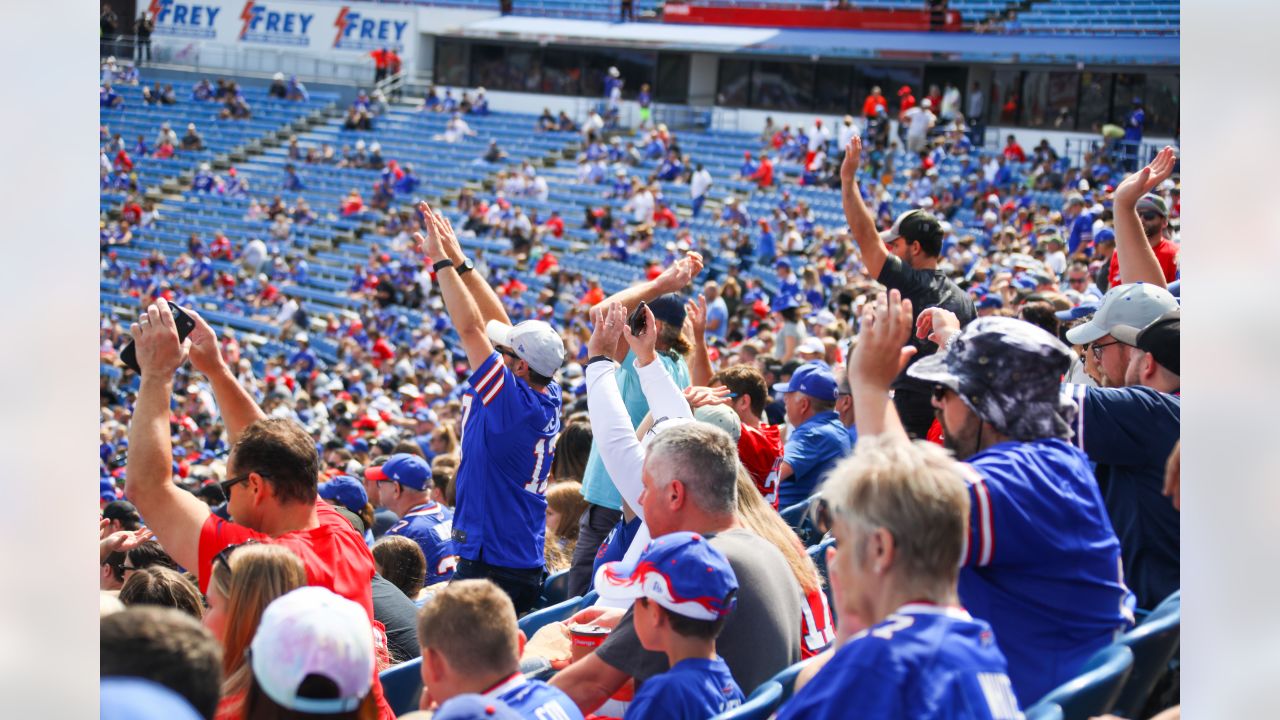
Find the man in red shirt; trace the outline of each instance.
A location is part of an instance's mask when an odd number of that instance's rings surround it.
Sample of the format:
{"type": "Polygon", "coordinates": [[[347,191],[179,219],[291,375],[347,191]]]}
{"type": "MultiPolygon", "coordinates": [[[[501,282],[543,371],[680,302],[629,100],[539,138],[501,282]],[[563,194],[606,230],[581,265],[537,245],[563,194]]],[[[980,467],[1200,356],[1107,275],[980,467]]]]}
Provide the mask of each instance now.
{"type": "Polygon", "coordinates": [[[1023,149],[1017,142],[1014,134],[1007,136],[1007,143],[1003,151],[1004,158],[1011,162],[1026,162],[1026,155],[1023,149]]]}
{"type": "Polygon", "coordinates": [[[876,116],[879,108],[887,108],[887,101],[883,95],[880,86],[872,86],[870,93],[864,101],[862,113],[865,118],[869,119],[876,116]]]}
{"type": "Polygon", "coordinates": [[[774,170],[773,165],[768,156],[767,153],[761,152],[759,165],[756,171],[748,179],[756,181],[759,187],[763,189],[771,187],[773,183],[774,170]]]}
{"type": "MultiPolygon", "coordinates": [[[[381,625],[373,617],[372,593],[373,559],[363,539],[342,516],[317,497],[317,480],[322,466],[313,441],[303,428],[290,420],[266,417],[223,360],[216,334],[197,313],[186,309],[196,324],[187,341],[180,344],[174,318],[166,303],[153,303],[131,328],[142,376],[129,433],[130,451],[126,474],[126,493],[166,551],[182,566],[196,573],[201,591],[207,590],[213,563],[226,548],[251,541],[286,546],[303,561],[309,584],[323,586],[361,605],[369,615],[372,642],[386,643],[381,625]],[[207,376],[224,420],[232,447],[227,463],[227,479],[222,483],[231,522],[213,515],[206,504],[171,481],[173,457],[169,412],[175,372],[189,357],[193,368],[207,376]]],[[[374,690],[382,718],[394,718],[375,676],[374,690]]]]}
{"type": "MultiPolygon", "coordinates": [[[[1155,195],[1148,194],[1141,197],[1136,204],[1136,211],[1140,219],[1144,235],[1154,252],[1166,283],[1172,283],[1178,276],[1178,258],[1180,251],[1180,245],[1171,241],[1165,236],[1168,224],[1168,211],[1164,200],[1155,195]]],[[[1117,242],[1117,251],[1112,254],[1109,267],[1109,288],[1121,284],[1121,254],[1117,242]]],[[[1120,216],[1120,199],[1116,198],[1115,213],[1117,220],[1120,216]]],[[[1117,221],[1117,236],[1120,232],[1120,223],[1117,221]]]]}
{"type": "Polygon", "coordinates": [[[713,375],[709,383],[711,387],[722,386],[730,389],[730,406],[742,422],[741,434],[738,443],[738,455],[764,498],[776,509],[778,505],[777,468],[782,455],[782,445],[779,428],[762,423],[761,419],[769,394],[764,377],[755,366],[739,364],[724,369],[713,375]]]}
{"type": "Polygon", "coordinates": [[[374,49],[369,54],[375,64],[375,73],[374,82],[375,84],[383,79],[387,76],[388,59],[388,52],[386,48],[374,49]]]}

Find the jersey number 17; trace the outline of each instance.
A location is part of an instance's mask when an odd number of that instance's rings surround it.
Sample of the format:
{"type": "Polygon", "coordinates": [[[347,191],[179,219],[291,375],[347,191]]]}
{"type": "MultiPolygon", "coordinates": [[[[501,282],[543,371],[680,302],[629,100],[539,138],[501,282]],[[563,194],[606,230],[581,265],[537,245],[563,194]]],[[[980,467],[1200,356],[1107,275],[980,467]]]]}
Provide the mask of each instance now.
{"type": "Polygon", "coordinates": [[[525,491],[541,495],[545,494],[549,477],[555,454],[555,446],[558,438],[558,434],[548,438],[542,438],[535,445],[534,452],[536,461],[531,480],[524,487],[525,491]]]}

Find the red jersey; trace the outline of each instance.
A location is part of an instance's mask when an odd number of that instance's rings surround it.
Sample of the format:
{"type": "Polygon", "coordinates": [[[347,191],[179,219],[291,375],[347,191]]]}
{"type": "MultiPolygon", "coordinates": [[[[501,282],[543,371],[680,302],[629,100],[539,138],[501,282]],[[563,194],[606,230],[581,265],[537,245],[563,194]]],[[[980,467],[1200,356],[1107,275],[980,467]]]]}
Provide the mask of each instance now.
{"type": "Polygon", "coordinates": [[[563,218],[557,216],[548,219],[545,224],[555,237],[559,238],[563,236],[564,232],[564,222],[563,218]]]}
{"type": "Polygon", "coordinates": [[[535,275],[541,276],[546,274],[558,266],[558,260],[553,253],[547,251],[539,260],[535,268],[535,275]]]}
{"type": "Polygon", "coordinates": [[[761,425],[758,429],[742,424],[738,446],[739,456],[764,498],[776,509],[778,505],[776,467],[782,455],[782,445],[778,426],[761,425]]]}
{"type": "MultiPolygon", "coordinates": [[[[1177,259],[1180,252],[1180,245],[1176,244],[1165,238],[1152,248],[1163,272],[1166,282],[1172,282],[1177,279],[1178,268],[1177,259]]],[[[1120,275],[1119,253],[1117,249],[1111,257],[1108,275],[1109,279],[1109,287],[1114,287],[1121,284],[1120,275]]]]}
{"type": "Polygon", "coordinates": [[[1003,153],[1006,159],[1011,161],[1022,162],[1026,162],[1026,156],[1024,151],[1019,144],[1015,143],[1006,146],[1003,153]]]}
{"type": "Polygon", "coordinates": [[[591,307],[603,301],[604,295],[602,288],[598,287],[591,288],[583,297],[580,303],[591,307]]]}
{"type": "Polygon", "coordinates": [[[821,654],[835,640],[835,628],[826,594],[820,587],[806,593],[802,607],[801,660],[821,654]]]}
{"type": "Polygon", "coordinates": [[[655,211],[653,218],[655,225],[664,225],[669,228],[673,228],[677,227],[679,223],[676,216],[670,207],[664,207],[655,211]]]}
{"type": "Polygon", "coordinates": [[[762,158],[759,166],[755,173],[751,176],[751,179],[757,180],[760,187],[763,188],[772,186],[774,172],[772,162],[767,158],[762,158]]]}
{"type": "Polygon", "coordinates": [[[375,63],[375,67],[379,69],[386,69],[388,62],[388,58],[386,53],[380,49],[375,49],[369,53],[375,63]]]}
{"type": "Polygon", "coordinates": [[[882,96],[871,96],[869,95],[864,102],[863,109],[863,116],[869,118],[874,117],[877,113],[878,108],[887,108],[886,99],[882,96]]]}
{"type": "MultiPolygon", "coordinates": [[[[385,628],[374,619],[372,598],[373,558],[364,540],[344,517],[322,500],[317,499],[316,508],[319,525],[315,528],[288,532],[274,538],[210,514],[202,528],[199,539],[197,575],[201,592],[207,592],[214,557],[227,547],[251,540],[285,546],[301,559],[306,570],[308,585],[320,586],[361,605],[367,613],[376,637],[381,637],[385,647],[385,628]]],[[[373,691],[377,699],[381,718],[395,718],[383,695],[381,685],[375,672],[373,691]]]]}

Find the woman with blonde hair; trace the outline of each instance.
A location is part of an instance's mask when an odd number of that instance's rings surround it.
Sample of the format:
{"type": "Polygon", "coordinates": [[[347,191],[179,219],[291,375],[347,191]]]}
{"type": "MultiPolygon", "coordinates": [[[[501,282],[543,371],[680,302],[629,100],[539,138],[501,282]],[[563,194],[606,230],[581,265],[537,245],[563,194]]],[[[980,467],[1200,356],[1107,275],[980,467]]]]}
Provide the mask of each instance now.
{"type": "Polygon", "coordinates": [[[209,608],[204,618],[205,625],[223,644],[223,678],[222,697],[215,720],[228,720],[241,717],[245,696],[250,684],[252,672],[246,660],[246,651],[254,636],[264,609],[276,598],[307,584],[306,571],[301,559],[286,547],[252,542],[228,547],[214,558],[207,594],[209,608]]]}
{"type": "Polygon", "coordinates": [[[566,481],[549,486],[546,495],[547,506],[546,512],[545,557],[547,572],[551,573],[566,570],[570,567],[579,532],[579,520],[587,508],[587,502],[581,492],[581,483],[573,481],[566,481]]]}
{"type": "Polygon", "coordinates": [[[765,502],[750,474],[740,462],[738,472],[738,499],[737,512],[740,520],[747,528],[774,544],[781,551],[804,594],[805,601],[802,605],[801,658],[805,659],[818,655],[835,640],[835,629],[829,604],[823,586],[823,580],[815,564],[795,533],[772,507],[765,502]]]}

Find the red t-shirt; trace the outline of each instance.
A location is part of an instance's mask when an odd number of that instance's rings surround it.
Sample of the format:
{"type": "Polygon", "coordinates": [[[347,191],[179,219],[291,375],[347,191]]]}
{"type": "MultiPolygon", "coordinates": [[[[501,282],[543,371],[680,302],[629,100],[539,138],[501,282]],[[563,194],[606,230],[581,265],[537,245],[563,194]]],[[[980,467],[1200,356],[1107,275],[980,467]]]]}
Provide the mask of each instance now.
{"type": "MultiPolygon", "coordinates": [[[[1172,282],[1177,279],[1178,266],[1177,261],[1181,246],[1172,242],[1166,238],[1152,248],[1163,272],[1166,282],[1172,282]]],[[[1119,251],[1112,253],[1108,274],[1109,280],[1109,287],[1114,287],[1121,284],[1120,276],[1119,251]]]]}
{"type": "Polygon", "coordinates": [[[869,118],[874,117],[877,113],[877,109],[883,107],[887,107],[886,99],[882,96],[868,96],[864,102],[863,109],[863,116],[869,118]]]}
{"type": "Polygon", "coordinates": [[[761,162],[755,173],[752,175],[752,179],[757,180],[760,187],[770,187],[773,183],[773,177],[774,173],[772,163],[765,157],[761,162]]]}
{"type": "Polygon", "coordinates": [[[558,238],[562,237],[564,233],[564,222],[562,217],[552,217],[547,220],[545,224],[551,231],[554,236],[558,238]]]}
{"type": "Polygon", "coordinates": [[[775,467],[782,454],[782,445],[778,426],[761,425],[758,429],[742,424],[738,446],[739,457],[751,475],[757,487],[768,502],[776,508],[778,504],[775,467]]]}
{"type": "MultiPolygon", "coordinates": [[[[376,637],[380,637],[385,647],[385,628],[374,619],[371,584],[374,571],[373,558],[364,540],[344,517],[322,500],[317,499],[316,508],[319,525],[315,528],[288,532],[274,538],[211,514],[201,529],[199,541],[197,575],[201,592],[207,592],[213,561],[217,554],[229,546],[252,540],[286,547],[301,559],[306,571],[308,585],[324,587],[362,606],[367,614],[376,637]]],[[[378,702],[380,719],[387,720],[396,717],[383,696],[382,688],[375,671],[373,691],[378,702]]]]}

